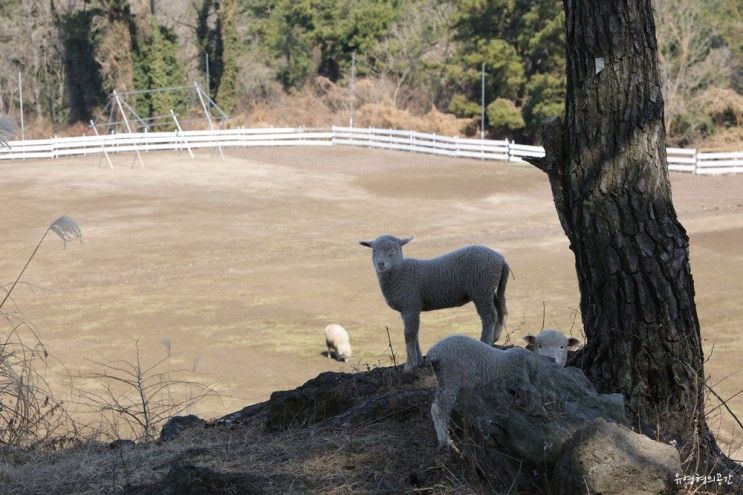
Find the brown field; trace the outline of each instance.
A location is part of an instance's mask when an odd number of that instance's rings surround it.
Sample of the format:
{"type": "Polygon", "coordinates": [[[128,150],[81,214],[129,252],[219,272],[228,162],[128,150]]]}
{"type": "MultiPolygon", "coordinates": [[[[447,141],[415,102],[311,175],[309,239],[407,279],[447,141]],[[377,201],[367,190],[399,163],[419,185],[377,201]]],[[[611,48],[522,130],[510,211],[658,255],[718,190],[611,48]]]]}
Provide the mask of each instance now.
{"type": "MultiPolygon", "coordinates": [[[[203,151],[195,160],[174,153],[144,154],[147,170],[131,169],[131,156],[114,157],[116,169],[97,168],[98,157],[0,163],[0,186],[3,208],[3,256],[0,260],[0,280],[11,283],[46,227],[61,214],[68,214],[81,225],[86,243],[67,246],[49,236],[14,293],[16,303],[35,325],[53,357],[47,376],[63,395],[67,377],[96,369],[88,360],[133,359],[135,342],[139,340],[145,360],[151,363],[165,355],[164,339],[171,341],[173,367],[195,368],[222,396],[198,404],[195,413],[213,417],[267,398],[272,390],[294,387],[324,370],[352,370],[355,366],[389,364],[390,357],[385,326],[389,326],[397,358],[405,360],[399,316],[384,304],[367,251],[356,242],[385,232],[417,238],[405,249],[408,256],[429,257],[468,243],[486,244],[503,252],[517,277],[508,284],[509,327],[512,341],[541,328],[544,302],[546,325],[570,331],[579,302],[572,255],[558,223],[545,176],[532,167],[353,148],[231,149],[223,161],[203,151]],[[324,359],[323,327],[332,321],[342,324],[350,331],[355,352],[353,361],[344,364],[324,359]]],[[[743,305],[743,176],[706,177],[672,174],[674,202],[691,238],[691,260],[711,384],[726,398],[743,389],[741,368],[743,305]]],[[[445,335],[460,332],[479,337],[479,321],[471,304],[461,308],[423,314],[421,336],[423,350],[445,335]]],[[[725,441],[742,436],[723,411],[725,441]]],[[[743,418],[743,393],[728,403],[743,418]]],[[[722,409],[717,408],[712,423],[716,429],[722,409]]],[[[580,318],[571,331],[580,337],[580,318]]]]}

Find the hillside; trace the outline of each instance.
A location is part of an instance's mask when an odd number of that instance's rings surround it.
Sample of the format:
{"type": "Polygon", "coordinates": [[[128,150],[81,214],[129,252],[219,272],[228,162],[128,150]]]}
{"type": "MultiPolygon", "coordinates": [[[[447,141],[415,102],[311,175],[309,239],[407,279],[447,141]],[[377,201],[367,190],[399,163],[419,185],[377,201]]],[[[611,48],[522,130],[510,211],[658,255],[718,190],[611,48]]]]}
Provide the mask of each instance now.
{"type": "Polygon", "coordinates": [[[463,463],[445,464],[435,454],[435,437],[428,413],[435,381],[427,372],[419,376],[405,375],[400,366],[355,373],[324,373],[294,391],[274,393],[269,401],[254,405],[206,424],[198,420],[195,427],[178,432],[179,428],[166,427],[173,439],[159,443],[144,443],[114,448],[94,442],[73,446],[58,452],[2,450],[0,476],[6,493],[95,493],[108,492],[138,494],[171,493],[260,493],[321,492],[325,493],[378,492],[399,493],[418,489],[440,493],[477,489],[468,478],[467,471],[474,467],[463,463]]]}
{"type": "MultiPolygon", "coordinates": [[[[346,373],[324,372],[295,390],[276,392],[266,401],[209,422],[191,416],[174,418],[165,425],[156,443],[119,440],[107,445],[99,442],[73,443],[59,451],[0,449],[0,479],[3,483],[3,493],[23,494],[42,493],[116,493],[134,495],[176,494],[181,495],[295,493],[553,493],[559,477],[546,453],[544,462],[531,462],[500,446],[495,453],[475,438],[475,418],[457,416],[454,425],[456,445],[450,453],[437,449],[429,410],[436,383],[429,367],[409,375],[399,366],[346,373]]],[[[740,466],[712,466],[729,474],[731,483],[676,486],[685,494],[740,493],[740,466]]],[[[618,452],[633,452],[624,443],[600,447],[609,455],[591,460],[605,476],[617,476],[616,466],[626,462],[618,452]]],[[[527,352],[552,380],[554,364],[527,352]]],[[[683,473],[701,469],[693,457],[684,459],[683,473]]],[[[635,470],[626,485],[635,487],[645,474],[635,470]]],[[[659,478],[650,458],[640,457],[639,463],[652,466],[646,472],[659,478]]],[[[565,435],[560,429],[546,432],[547,436],[565,435]]],[[[541,445],[523,447],[541,454],[541,445]]],[[[557,425],[561,420],[559,414],[547,424],[557,425]]],[[[568,374],[583,376],[574,367],[568,374]]],[[[643,437],[649,444],[662,445],[643,437]]],[[[534,403],[523,406],[530,410],[534,403]]]]}

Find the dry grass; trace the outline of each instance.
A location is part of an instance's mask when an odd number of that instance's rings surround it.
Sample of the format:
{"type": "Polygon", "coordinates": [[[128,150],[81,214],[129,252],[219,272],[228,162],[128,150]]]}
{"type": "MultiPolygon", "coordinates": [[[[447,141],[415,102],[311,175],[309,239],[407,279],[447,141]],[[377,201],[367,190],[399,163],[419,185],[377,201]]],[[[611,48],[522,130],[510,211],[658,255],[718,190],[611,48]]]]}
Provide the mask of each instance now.
{"type": "Polygon", "coordinates": [[[414,130],[450,136],[471,134],[473,130],[472,119],[462,119],[450,114],[445,114],[432,107],[425,113],[415,112],[409,109],[396,107],[389,96],[392,91],[389,82],[384,80],[364,79],[357,81],[354,100],[348,88],[339,86],[323,77],[317,77],[314,84],[300,91],[290,94],[282,94],[268,101],[256,102],[248,112],[233,116],[228,124],[232,127],[242,126],[265,127],[326,127],[332,125],[348,125],[353,105],[354,126],[414,130]]]}
{"type": "MultiPolygon", "coordinates": [[[[6,493],[112,493],[125,489],[131,493],[146,492],[146,487],[163,479],[173,463],[202,465],[222,473],[259,473],[271,482],[271,493],[307,492],[340,493],[362,492],[487,493],[485,487],[467,480],[467,466],[458,462],[448,463],[436,453],[433,429],[430,420],[413,411],[410,415],[383,417],[339,427],[318,425],[294,428],[276,433],[267,433],[263,427],[264,415],[259,415],[243,423],[188,430],[174,441],[162,444],[146,443],[119,449],[111,449],[97,442],[86,442],[60,452],[6,449],[0,451],[0,477],[6,493]]],[[[388,373],[386,386],[379,390],[379,394],[400,389],[399,369],[388,373]]],[[[431,384],[430,377],[423,377],[420,384],[431,384]]]]}
{"type": "Polygon", "coordinates": [[[51,388],[44,378],[42,370],[46,368],[49,356],[32,325],[23,316],[19,311],[1,313],[7,327],[0,332],[0,446],[26,447],[32,445],[54,445],[73,431],[74,425],[64,409],[62,402],[56,399],[51,388]]]}
{"type": "Polygon", "coordinates": [[[24,273],[31,263],[49,232],[53,232],[63,240],[65,248],[69,241],[82,240],[82,234],[76,223],[67,216],[61,216],[48,226],[13,282],[8,287],[4,287],[5,293],[0,303],[0,314],[7,325],[0,333],[0,445],[19,447],[54,444],[64,440],[74,426],[63,406],[62,402],[55,399],[51,389],[41,372],[47,366],[49,355],[34,326],[12,298],[12,294],[24,273]]]}
{"type": "MultiPolygon", "coordinates": [[[[271,405],[258,406],[251,415],[236,419],[218,420],[209,425],[188,430],[168,443],[144,442],[137,445],[113,448],[96,441],[81,441],[63,450],[0,448],[0,481],[7,494],[60,493],[96,494],[101,493],[158,494],[171,481],[174,466],[196,466],[224,479],[250,480],[251,488],[262,493],[294,493],[299,492],[334,493],[549,493],[550,471],[547,466],[527,466],[503,453],[494,460],[468,436],[468,426],[452,424],[457,446],[450,457],[435,449],[435,435],[428,413],[429,399],[414,403],[404,400],[406,391],[432,395],[435,382],[429,370],[423,370],[412,376],[403,373],[400,367],[376,369],[364,364],[358,366],[350,381],[338,384],[355,394],[354,406],[313,424],[301,420],[277,432],[267,432],[266,423],[271,405]],[[392,408],[379,411],[364,406],[387,396],[395,397],[392,408]],[[357,381],[361,384],[375,383],[371,390],[362,386],[347,387],[357,381]]],[[[703,470],[688,456],[684,461],[684,473],[706,474],[727,473],[713,467],[703,470]]],[[[683,494],[725,493],[716,489],[727,486],[684,486],[683,494]]],[[[228,493],[242,493],[238,487],[228,493]]]]}

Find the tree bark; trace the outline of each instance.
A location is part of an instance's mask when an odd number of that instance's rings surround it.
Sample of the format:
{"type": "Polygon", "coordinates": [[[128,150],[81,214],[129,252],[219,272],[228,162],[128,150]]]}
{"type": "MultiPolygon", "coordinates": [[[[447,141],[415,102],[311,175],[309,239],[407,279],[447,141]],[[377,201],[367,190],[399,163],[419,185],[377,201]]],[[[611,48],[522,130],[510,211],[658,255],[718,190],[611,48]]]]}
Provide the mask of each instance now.
{"type": "Polygon", "coordinates": [[[622,392],[635,425],[664,439],[686,442],[703,439],[713,451],[717,449],[705,423],[703,353],[694,298],[694,285],[689,264],[689,239],[673,208],[667,165],[663,102],[657,66],[657,49],[651,0],[618,0],[590,1],[564,0],[566,19],[567,92],[565,124],[556,119],[546,125],[542,134],[547,157],[532,162],[548,175],[559,219],[574,253],[581,298],[580,306],[587,343],[577,363],[602,392],[622,392]]]}

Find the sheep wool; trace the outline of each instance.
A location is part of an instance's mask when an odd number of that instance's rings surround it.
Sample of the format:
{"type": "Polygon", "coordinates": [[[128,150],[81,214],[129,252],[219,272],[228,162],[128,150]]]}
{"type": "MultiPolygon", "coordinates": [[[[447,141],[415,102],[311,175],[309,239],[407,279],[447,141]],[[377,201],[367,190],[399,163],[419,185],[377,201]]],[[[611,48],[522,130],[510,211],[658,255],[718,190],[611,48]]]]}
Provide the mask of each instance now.
{"type": "Polygon", "coordinates": [[[443,339],[430,348],[427,355],[427,361],[432,365],[437,381],[437,387],[434,400],[431,407],[431,414],[440,448],[451,446],[448,428],[451,413],[461,389],[492,382],[503,382],[511,376],[522,372],[523,367],[519,357],[527,351],[518,347],[502,350],[463,335],[453,335],[443,339]]]}
{"type": "Polygon", "coordinates": [[[345,361],[353,356],[351,355],[353,354],[348,333],[341,325],[335,324],[331,324],[325,327],[325,337],[329,360],[334,354],[338,360],[345,361]]]}
{"type": "Polygon", "coordinates": [[[418,334],[421,312],[461,306],[469,302],[473,302],[480,317],[482,325],[481,341],[490,345],[500,337],[507,312],[505,294],[509,268],[504,258],[500,253],[483,246],[468,246],[433,259],[418,259],[403,257],[402,247],[413,238],[403,239],[388,235],[383,235],[372,241],[360,241],[361,245],[372,248],[372,261],[377,275],[380,288],[388,305],[400,313],[403,320],[407,355],[406,370],[420,366],[421,356],[418,334]]]}

